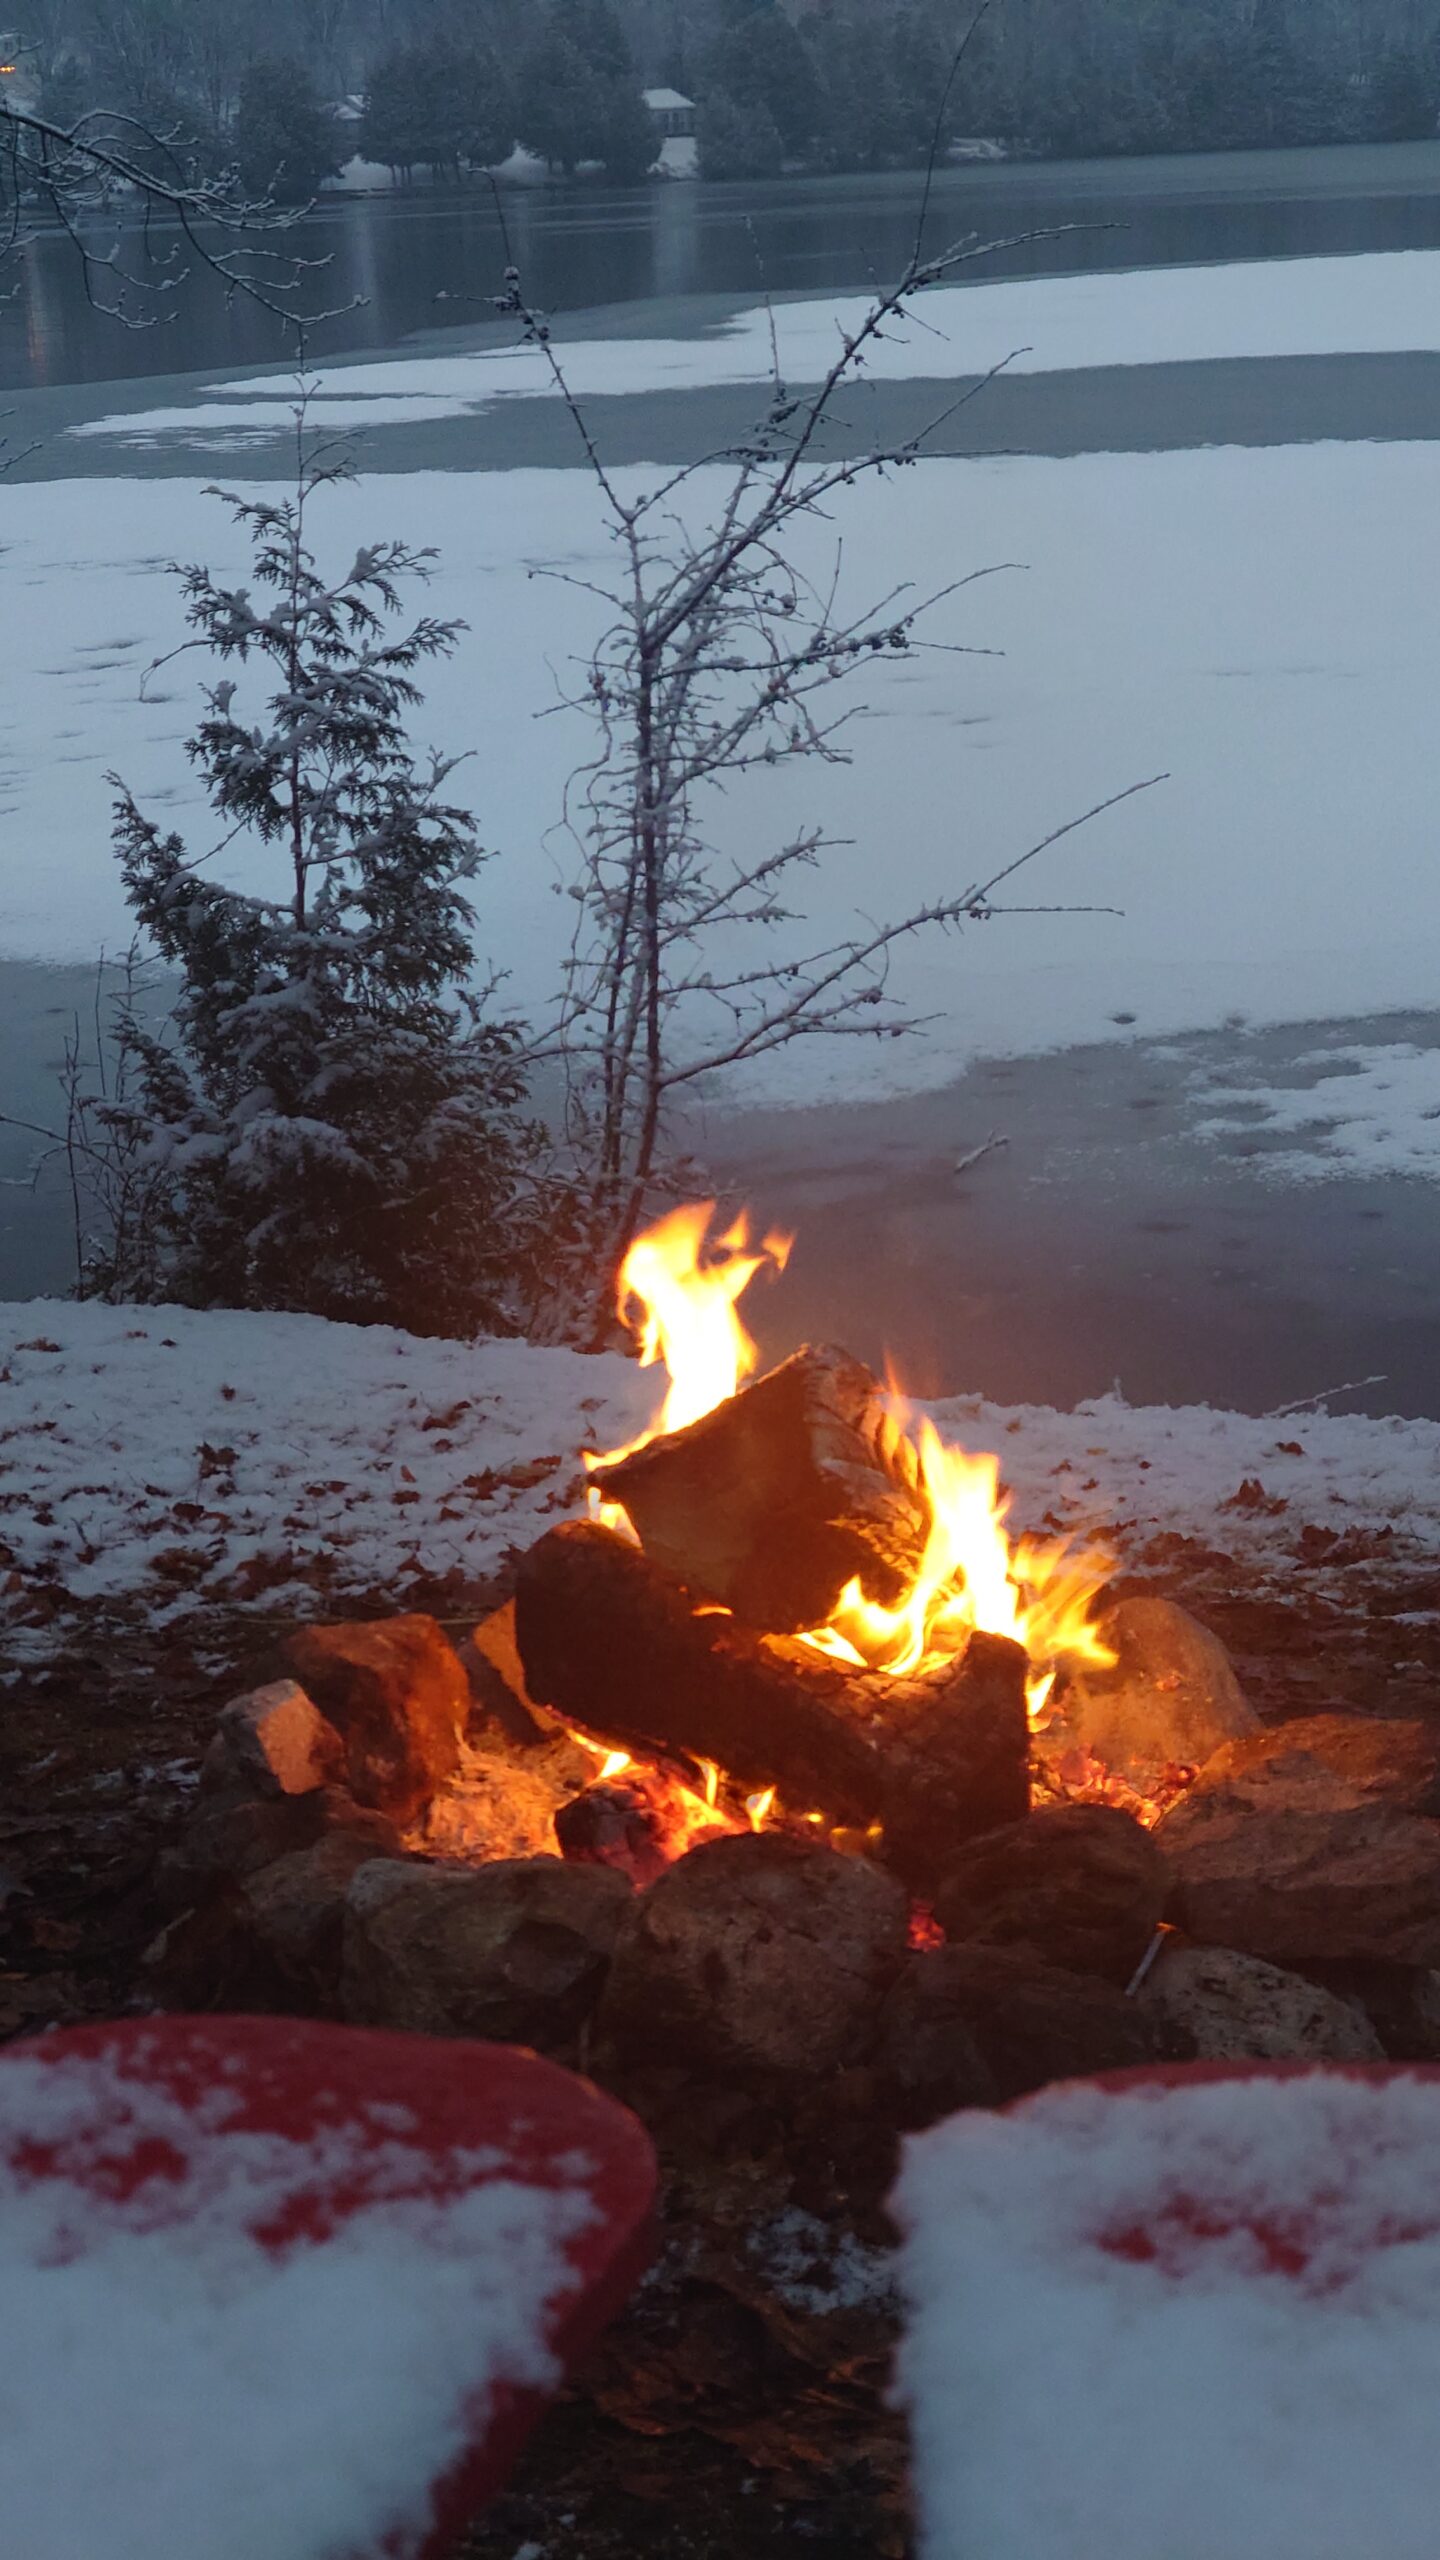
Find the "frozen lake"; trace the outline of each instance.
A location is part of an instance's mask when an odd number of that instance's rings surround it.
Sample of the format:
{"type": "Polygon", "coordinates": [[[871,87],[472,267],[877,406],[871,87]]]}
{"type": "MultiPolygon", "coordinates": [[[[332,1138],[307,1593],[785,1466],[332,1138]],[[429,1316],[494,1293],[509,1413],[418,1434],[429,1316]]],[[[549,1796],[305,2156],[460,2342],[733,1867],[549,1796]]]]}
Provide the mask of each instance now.
{"type": "MultiPolygon", "coordinates": [[[[852,443],[909,434],[997,356],[1025,351],[918,470],[858,493],[846,525],[846,574],[856,602],[901,580],[927,587],[993,562],[1026,564],[971,591],[935,636],[996,652],[879,671],[845,771],[739,794],[726,820],[738,844],[812,814],[845,838],[812,898],[816,925],[952,892],[1108,793],[1160,771],[1170,780],[1070,842],[1031,877],[1036,902],[1114,907],[1117,915],[1024,917],[903,955],[902,993],[934,1022],[923,1045],[791,1057],[761,1086],[706,1098],[712,1156],[763,1178],[793,1155],[771,1122],[728,1115],[801,1104],[816,1173],[852,1166],[942,1250],[905,1250],[906,1337],[923,1343],[927,1383],[965,1386],[970,1354],[1002,1365],[1007,1395],[1087,1393],[1110,1385],[1118,1310],[1142,1391],[1278,1400],[1379,1371],[1404,1410],[1440,1410],[1440,1336],[1411,1279],[1440,1196],[1440,1093],[1432,1014],[1440,995],[1440,876],[1431,849],[1433,672],[1440,629],[1440,148],[964,176],[953,202],[1126,200],[1131,231],[1080,234],[979,287],[937,298],[845,417],[852,443]],[[1093,1071],[1094,1110],[1061,1166],[1002,1156],[957,1197],[946,1187],[943,1088],[969,1141],[996,1061],[1028,1079],[1032,1134],[1067,1089],[1059,1054],[1136,1043],[1138,1100],[1093,1071]],[[1068,1252],[1078,1316],[1059,1367],[1034,1326],[1001,1349],[1006,1291],[1068,1252]],[[1203,1083],[1164,1062],[1194,1034],[1230,1045],[1236,1101],[1205,1119],[1203,1083]],[[1332,1270],[1328,1313],[1238,1274],[1296,1267],[1332,1270]],[[1102,1157],[1122,1194],[1114,1218],[1081,1214],[1102,1157]],[[1147,1131],[1122,1178],[1111,1139],[1147,1131]],[[1147,1121],[1155,1077],[1180,1116],[1147,1121]],[[1266,1026],[1311,1025],[1269,1052],[1266,1026]],[[1183,1179],[1194,1220],[1160,1196],[1183,1179]]],[[[11,438],[41,444],[0,487],[7,611],[0,632],[0,956],[9,960],[5,1107],[35,1109],[82,966],[125,935],[107,844],[110,768],[198,847],[209,847],[183,752],[199,669],[144,670],[180,636],[168,558],[242,566],[205,481],[271,481],[286,468],[286,382],[195,314],[188,373],[101,381],[72,329],[12,400],[11,438]]],[[[432,605],[471,627],[430,688],[422,736],[473,752],[466,785],[495,858],[480,881],[484,949],[510,968],[509,1000],[533,1015],[555,979],[569,848],[557,823],[563,779],[585,744],[575,723],[536,720],[586,636],[574,592],[534,571],[604,569],[604,542],[563,411],[474,313],[389,354],[330,359],[321,409],[359,441],[364,481],[330,501],[336,555],[381,532],[440,547],[432,605]]],[[[654,203],[535,201],[536,263],[609,296],[566,331],[607,462],[638,477],[736,434],[755,406],[758,320],[731,218],[743,190],[671,190],[654,203]],[[663,226],[689,227],[684,252],[653,265],[663,226]]],[[[812,379],[858,257],[859,198],[836,182],[766,201],[786,369],[812,379]]],[[[9,1191],[0,1205],[0,1290],[64,1284],[64,1203],[9,1191]]],[[[365,325],[412,326],[443,249],[434,205],[373,207],[347,239],[411,243],[411,297],[381,294],[365,325]]],[[[883,181],[867,192],[874,245],[902,198],[883,181]]],[[[822,1212],[832,1242],[856,1201],[844,1181],[822,1212]]],[[[447,208],[449,254],[479,209],[447,208]]],[[[19,1170],[18,1141],[0,1132],[0,1172],[19,1170]]]]}

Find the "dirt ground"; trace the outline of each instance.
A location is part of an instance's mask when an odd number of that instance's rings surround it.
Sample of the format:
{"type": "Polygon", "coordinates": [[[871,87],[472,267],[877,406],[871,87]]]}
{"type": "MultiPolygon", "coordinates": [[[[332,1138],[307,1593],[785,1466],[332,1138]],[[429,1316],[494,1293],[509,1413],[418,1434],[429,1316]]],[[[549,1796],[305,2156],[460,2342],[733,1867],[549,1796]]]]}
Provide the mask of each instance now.
{"type": "MultiPolygon", "coordinates": [[[[720,2090],[701,2106],[689,2090],[668,2121],[663,2095],[650,2114],[667,2171],[664,2244],[657,2268],[592,2362],[543,2423],[508,2492],[470,2532],[463,2560],[743,2560],[798,2543],[822,2560],[902,2560],[908,2549],[902,2427],[884,2401],[894,2315],[882,2282],[850,2295],[820,2263],[810,2283],[778,2282],[755,2250],[755,2232],[799,2214],[822,2259],[884,2246],[883,2198],[894,2162],[891,2137],[830,2103],[812,2123],[720,2090]]],[[[182,1630],[156,1631],[140,1607],[59,1618],[42,1636],[27,1628],[0,1676],[0,2041],[151,2005],[145,1951],[160,1924],[151,1881],[157,1853],[176,1830],[217,1705],[273,1671],[282,1623],[259,1612],[192,1619],[182,1630]]],[[[1226,1641],[1248,1694],[1267,1721],[1331,1708],[1371,1714],[1440,1715],[1440,1566],[1398,1558],[1388,1534],[1349,1540],[1298,1525],[1287,1566],[1259,1573],[1223,1551],[1169,1536],[1133,1559],[1146,1584],[1187,1604],[1226,1641]]],[[[458,1633],[495,1595],[444,1590],[431,1603],[458,1633]]]]}

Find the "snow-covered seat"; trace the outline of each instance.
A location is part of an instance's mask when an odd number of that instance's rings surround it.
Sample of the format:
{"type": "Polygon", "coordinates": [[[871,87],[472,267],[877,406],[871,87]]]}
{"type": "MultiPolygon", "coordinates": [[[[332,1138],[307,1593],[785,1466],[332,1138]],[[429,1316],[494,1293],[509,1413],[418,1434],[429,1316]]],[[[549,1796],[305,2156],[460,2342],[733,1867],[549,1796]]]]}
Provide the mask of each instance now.
{"type": "Polygon", "coordinates": [[[923,2560],[1435,2560],[1440,2530],[1440,2073],[1427,2069],[1198,2065],[1054,2087],[1005,2112],[961,2114],[910,2143],[896,2196],[908,2313],[899,2384],[912,2429],[923,2560]]]}
{"type": "Polygon", "coordinates": [[[0,2546],[20,2560],[307,2560],[429,2560],[500,2483],[564,2368],[622,2303],[648,2258],[656,2173],[648,2138],[628,2112],[558,2067],[505,2048],[264,2019],[168,2019],[78,2029],[5,2051],[0,2062],[0,2546]]]}

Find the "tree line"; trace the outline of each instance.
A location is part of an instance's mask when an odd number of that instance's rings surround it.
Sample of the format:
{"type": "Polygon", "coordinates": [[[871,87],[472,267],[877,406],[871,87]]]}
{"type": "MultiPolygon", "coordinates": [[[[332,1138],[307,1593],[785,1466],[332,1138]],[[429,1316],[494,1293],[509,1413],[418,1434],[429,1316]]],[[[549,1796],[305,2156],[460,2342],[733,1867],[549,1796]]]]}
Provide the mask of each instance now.
{"type": "MultiPolygon", "coordinates": [[[[206,0],[17,0],[48,107],[62,123],[102,101],[156,130],[183,132],[205,166],[239,162],[247,183],[303,197],[355,149],[408,179],[421,169],[443,178],[494,166],[517,141],[559,170],[595,162],[626,183],[642,179],[658,147],[640,89],[664,83],[695,99],[701,168],[717,179],[912,166],[926,158],[962,14],[950,0],[547,0],[206,0]],[[334,101],[363,100],[362,122],[333,123],[334,101]]],[[[1435,0],[1000,0],[979,25],[953,98],[947,137],[990,137],[1015,152],[1059,156],[1417,138],[1434,134],[1440,117],[1440,7],[1435,0]]]]}

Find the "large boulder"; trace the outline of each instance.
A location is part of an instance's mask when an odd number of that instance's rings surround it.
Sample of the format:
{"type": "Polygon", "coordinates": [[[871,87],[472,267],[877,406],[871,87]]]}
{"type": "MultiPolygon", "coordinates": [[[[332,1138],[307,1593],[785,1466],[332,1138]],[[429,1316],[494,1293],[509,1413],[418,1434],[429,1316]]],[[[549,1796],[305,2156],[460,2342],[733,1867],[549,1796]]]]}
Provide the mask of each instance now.
{"type": "Polygon", "coordinates": [[[1355,1961],[1430,1967],[1440,1966],[1440,1823],[1362,1797],[1312,1760],[1298,1754],[1290,1763],[1263,1762],[1252,1771],[1192,1790],[1173,1807],[1156,1832],[1176,1877],[1170,1915],[1198,1941],[1232,1947],[1283,1966],[1355,1961]]]}
{"type": "Polygon", "coordinates": [[[1358,2006],[1295,1974],[1229,1948],[1171,1944],[1164,1948],[1139,1994],[1139,2007],[1168,2033],[1191,2037],[1197,2057],[1210,2061],[1289,2060],[1322,2063],[1383,2061],[1385,2051],[1373,2026],[1358,2006]]]}
{"type": "Polygon", "coordinates": [[[309,1848],[295,1850],[247,1876],[239,1890],[238,1921],[249,1930],[287,1995],[328,2015],[338,2007],[346,1891],[359,1867],[376,1860],[376,1845],[359,1830],[328,1831],[309,1848]]]}
{"type": "Polygon", "coordinates": [[[443,2035],[474,2036],[565,2052],[594,2007],[632,1890],[624,1878],[604,1868],[567,1866],[553,1857],[498,1861],[469,1870],[409,1861],[376,1861],[358,1868],[346,1896],[342,1969],[342,2009],[351,2022],[443,2035]]]}
{"type": "Polygon", "coordinates": [[[372,1808],[359,1806],[346,1790],[328,1787],[295,1795],[263,1795],[232,1785],[221,1792],[201,1793],[177,1841],[161,1858],[157,1877],[163,1903],[171,1912],[202,1901],[231,1884],[240,1883],[279,1860],[309,1850],[326,1837],[342,1833],[357,1839],[369,1859],[398,1855],[401,1844],[395,1825],[372,1808]]]}
{"type": "Polygon", "coordinates": [[[1078,1666],[1068,1681],[1061,1704],[1064,1723],[1074,1738],[1100,1761],[1140,1783],[1174,1767],[1199,1768],[1225,1743],[1260,1731],[1259,1720],[1241,1691],[1227,1653],[1217,1637],[1175,1602],[1143,1595],[1121,1599],[1100,1621],[1099,1632],[1118,1657],[1112,1670],[1078,1666]]]}
{"type": "Polygon", "coordinates": [[[408,1825],[456,1770],[470,1703],[469,1684],[458,1656],[435,1619],[416,1613],[379,1622],[349,1623],[302,1629],[287,1641],[290,1668],[343,1738],[348,1785],[357,1799],[408,1825]]]}
{"type": "Polygon", "coordinates": [[[882,1997],[904,1961],[909,1913],[902,1886],[867,1860],[779,1834],[747,1834],[707,1842],[688,1853],[649,1889],[628,1915],[620,1934],[600,2013],[600,2030],[627,2061],[675,2063],[699,2073],[763,2080],[805,2080],[863,2058],[882,1997]]]}
{"type": "Polygon", "coordinates": [[[1195,1783],[1201,1789],[1224,1787],[1240,1779],[1251,1785],[1271,1778],[1281,1790],[1296,1778],[1328,1773],[1355,1797],[1430,1816],[1440,1815],[1440,1732],[1417,1719],[1323,1714],[1296,1719],[1226,1744],[1204,1765],[1195,1783]]]}
{"type": "Polygon", "coordinates": [[[933,2121],[962,2104],[1007,2102],[1048,2083],[1190,2055],[1189,2040],[1172,2037],[1110,1981],[1065,1971],[1023,1949],[951,1944],[911,1956],[882,2013],[876,2066],[886,2087],[902,2096],[911,2124],[933,2121]]]}
{"type": "Polygon", "coordinates": [[[1127,1984],[1144,1956],[1165,1909],[1170,1887],[1169,1865],[1151,1835],[1127,1813],[1102,1806],[1073,1805],[1039,1809],[1027,1819],[972,1840],[955,1855],[935,1900],[935,1914],[951,1941],[1028,1948],[1050,1964],[1127,1984]]]}

